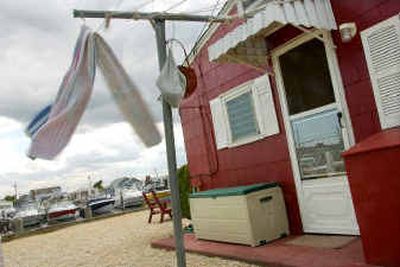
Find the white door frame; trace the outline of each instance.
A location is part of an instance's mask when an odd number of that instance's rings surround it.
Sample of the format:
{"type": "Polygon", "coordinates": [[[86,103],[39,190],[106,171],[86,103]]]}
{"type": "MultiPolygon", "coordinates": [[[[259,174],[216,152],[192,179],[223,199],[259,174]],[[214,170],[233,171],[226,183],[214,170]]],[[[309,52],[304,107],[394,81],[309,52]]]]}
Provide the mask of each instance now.
{"type": "Polygon", "coordinates": [[[279,95],[282,117],[283,117],[288,143],[288,147],[291,160],[291,165],[295,182],[296,190],[302,222],[304,222],[305,213],[302,193],[302,185],[301,176],[296,154],[292,128],[291,128],[289,112],[287,104],[286,97],[281,70],[280,66],[279,57],[294,48],[302,44],[315,38],[315,34],[323,36],[325,49],[328,66],[335,98],[335,102],[325,107],[321,107],[322,110],[332,106],[336,106],[339,112],[342,112],[342,123],[344,124],[343,133],[343,139],[345,150],[355,143],[353,130],[350,119],[348,108],[345,97],[344,90],[336,55],[335,47],[329,31],[315,30],[311,33],[304,33],[299,35],[282,45],[271,51],[271,55],[277,88],[279,95]]]}

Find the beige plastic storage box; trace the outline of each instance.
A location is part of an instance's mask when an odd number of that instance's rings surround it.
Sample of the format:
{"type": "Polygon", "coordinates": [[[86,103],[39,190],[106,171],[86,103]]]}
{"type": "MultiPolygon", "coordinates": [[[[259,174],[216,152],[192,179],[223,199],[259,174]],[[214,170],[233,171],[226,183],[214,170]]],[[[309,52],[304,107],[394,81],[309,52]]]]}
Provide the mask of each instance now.
{"type": "Polygon", "coordinates": [[[254,246],[260,245],[289,234],[286,211],[281,189],[277,183],[264,183],[252,185],[210,190],[191,194],[190,199],[190,208],[196,237],[202,239],[235,243],[244,244],[254,246]]]}

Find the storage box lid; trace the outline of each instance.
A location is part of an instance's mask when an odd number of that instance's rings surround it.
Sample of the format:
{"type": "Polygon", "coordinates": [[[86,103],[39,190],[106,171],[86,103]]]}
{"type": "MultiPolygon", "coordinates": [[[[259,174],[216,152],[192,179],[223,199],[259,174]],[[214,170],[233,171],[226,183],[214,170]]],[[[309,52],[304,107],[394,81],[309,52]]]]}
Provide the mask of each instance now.
{"type": "Polygon", "coordinates": [[[400,146],[400,127],[396,127],[398,128],[388,129],[380,132],[369,137],[355,145],[343,153],[341,154],[346,157],[378,150],[391,149],[400,146]]]}
{"type": "Polygon", "coordinates": [[[205,191],[194,193],[190,195],[190,198],[207,198],[211,197],[211,198],[228,196],[232,196],[245,195],[254,192],[274,187],[279,186],[278,183],[274,182],[272,183],[262,183],[243,186],[235,187],[221,188],[205,191]]]}

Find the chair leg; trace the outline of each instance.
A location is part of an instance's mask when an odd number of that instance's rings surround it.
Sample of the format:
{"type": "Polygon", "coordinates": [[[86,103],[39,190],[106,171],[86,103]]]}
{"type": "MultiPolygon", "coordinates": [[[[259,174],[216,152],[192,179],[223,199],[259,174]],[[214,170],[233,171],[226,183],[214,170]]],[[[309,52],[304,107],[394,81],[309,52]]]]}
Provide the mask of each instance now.
{"type": "Polygon", "coordinates": [[[153,214],[150,212],[148,221],[149,225],[151,223],[153,214]]]}
{"type": "Polygon", "coordinates": [[[164,213],[161,213],[160,222],[161,223],[163,223],[164,219],[164,213]]]}

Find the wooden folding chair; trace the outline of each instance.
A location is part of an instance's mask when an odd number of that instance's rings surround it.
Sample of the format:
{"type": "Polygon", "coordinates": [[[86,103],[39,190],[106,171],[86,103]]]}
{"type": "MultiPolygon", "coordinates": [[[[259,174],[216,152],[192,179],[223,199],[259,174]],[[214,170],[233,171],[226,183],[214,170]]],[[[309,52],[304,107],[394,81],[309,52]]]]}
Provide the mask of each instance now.
{"type": "Polygon", "coordinates": [[[149,223],[151,223],[153,215],[158,214],[160,214],[160,222],[161,224],[164,220],[164,215],[167,214],[172,218],[172,209],[167,207],[167,203],[165,202],[161,202],[154,191],[150,191],[152,198],[149,198],[145,192],[142,193],[145,201],[150,211],[148,222],[149,223]]]}

